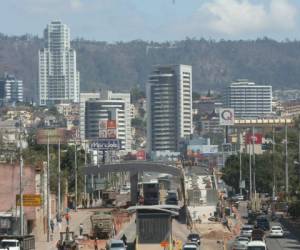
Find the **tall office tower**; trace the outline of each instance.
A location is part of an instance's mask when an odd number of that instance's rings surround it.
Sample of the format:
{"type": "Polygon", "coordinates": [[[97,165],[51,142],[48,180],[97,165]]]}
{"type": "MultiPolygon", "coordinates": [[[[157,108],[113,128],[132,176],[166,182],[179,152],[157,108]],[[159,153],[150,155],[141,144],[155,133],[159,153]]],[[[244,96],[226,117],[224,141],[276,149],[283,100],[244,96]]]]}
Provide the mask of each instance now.
{"type": "Polygon", "coordinates": [[[100,92],[91,92],[89,93],[80,93],[80,136],[81,140],[85,140],[85,113],[86,101],[90,100],[91,99],[100,99],[100,92]]]}
{"type": "Polygon", "coordinates": [[[107,94],[107,99],[110,100],[120,100],[124,101],[125,105],[124,121],[125,123],[125,149],[127,152],[131,152],[132,148],[132,140],[131,121],[131,98],[130,93],[113,93],[112,91],[108,91],[107,94]]]}
{"type": "Polygon", "coordinates": [[[88,140],[95,140],[99,138],[115,138],[121,140],[122,150],[126,150],[126,140],[125,105],[125,101],[121,100],[111,100],[93,99],[89,99],[85,104],[85,138],[88,140]],[[111,129],[106,126],[108,125],[107,121],[111,121],[115,121],[116,129],[111,129]]]}
{"type": "Polygon", "coordinates": [[[5,103],[19,102],[23,102],[23,82],[22,80],[18,80],[12,75],[6,75],[0,79],[0,103],[4,104],[5,103]]]}
{"type": "Polygon", "coordinates": [[[79,102],[80,86],[79,75],[76,64],[76,51],[70,47],[70,29],[59,21],[52,21],[44,31],[45,48],[41,49],[39,52],[39,103],[41,106],[67,102],[79,102]]]}
{"type": "Polygon", "coordinates": [[[253,82],[250,82],[247,80],[242,79],[232,83],[230,85],[227,89],[225,99],[226,107],[233,108],[235,113],[235,117],[242,118],[261,118],[272,114],[272,86],[268,85],[257,85],[253,82]]]}
{"type": "Polygon", "coordinates": [[[147,87],[147,110],[148,114],[147,131],[147,149],[148,153],[160,151],[164,151],[179,152],[179,139],[189,137],[192,133],[192,67],[188,65],[169,65],[165,66],[156,66],[149,78],[149,81],[147,87]]]}

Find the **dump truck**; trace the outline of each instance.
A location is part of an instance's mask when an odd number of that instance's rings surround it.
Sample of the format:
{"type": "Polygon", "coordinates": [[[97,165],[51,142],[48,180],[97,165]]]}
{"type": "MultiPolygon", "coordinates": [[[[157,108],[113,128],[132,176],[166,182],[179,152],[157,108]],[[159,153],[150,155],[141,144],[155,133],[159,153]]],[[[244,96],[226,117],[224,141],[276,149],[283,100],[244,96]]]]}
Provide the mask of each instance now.
{"type": "Polygon", "coordinates": [[[67,227],[65,232],[60,232],[60,237],[59,241],[58,241],[56,246],[58,250],[78,250],[77,244],[76,244],[74,236],[74,232],[69,231],[69,227],[67,227]]]}
{"type": "Polygon", "coordinates": [[[92,238],[105,239],[111,238],[113,236],[114,232],[113,216],[112,216],[111,212],[96,212],[95,214],[91,215],[90,219],[91,219],[92,230],[91,234],[92,238]]]}
{"type": "Polygon", "coordinates": [[[104,191],[102,194],[102,205],[105,206],[114,206],[115,204],[116,199],[117,195],[118,194],[114,191],[110,191],[111,190],[107,191],[104,191]]]}

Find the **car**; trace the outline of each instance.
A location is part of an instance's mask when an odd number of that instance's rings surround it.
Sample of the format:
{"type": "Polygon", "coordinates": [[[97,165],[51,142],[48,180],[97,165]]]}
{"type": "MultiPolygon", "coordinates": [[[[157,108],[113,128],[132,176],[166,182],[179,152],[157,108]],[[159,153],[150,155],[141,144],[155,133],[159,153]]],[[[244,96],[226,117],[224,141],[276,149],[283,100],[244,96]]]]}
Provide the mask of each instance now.
{"type": "Polygon", "coordinates": [[[284,232],[281,226],[272,226],[269,234],[270,237],[284,237],[284,232]]]}
{"type": "Polygon", "coordinates": [[[240,236],[236,238],[234,242],[234,244],[232,250],[246,250],[249,242],[249,238],[248,237],[244,237],[240,236]]]}
{"type": "Polygon", "coordinates": [[[244,200],[244,196],[239,194],[235,194],[237,195],[232,196],[232,200],[235,201],[243,201],[244,200]]]}
{"type": "Polygon", "coordinates": [[[184,245],[182,250],[199,250],[199,246],[197,244],[193,243],[188,243],[184,244],[184,245]]]}
{"type": "Polygon", "coordinates": [[[110,240],[107,246],[107,249],[110,250],[126,250],[126,247],[123,241],[121,240],[111,239],[113,240],[110,240]]]}
{"type": "Polygon", "coordinates": [[[263,216],[259,216],[258,218],[257,216],[256,223],[257,227],[265,231],[270,230],[270,224],[267,218],[268,217],[263,216]]]}
{"type": "Polygon", "coordinates": [[[192,234],[189,234],[187,238],[190,242],[195,243],[197,243],[199,246],[201,243],[201,238],[199,234],[195,233],[190,233],[192,234]]]}
{"type": "Polygon", "coordinates": [[[247,224],[245,225],[241,228],[240,236],[251,238],[253,229],[253,225],[252,225],[247,224]]]}
{"type": "Polygon", "coordinates": [[[21,248],[19,240],[15,239],[4,239],[1,242],[1,244],[0,248],[3,249],[16,250],[20,250],[21,248]]]}
{"type": "Polygon", "coordinates": [[[267,248],[265,242],[261,241],[250,241],[247,247],[247,250],[267,250],[267,248]]]}

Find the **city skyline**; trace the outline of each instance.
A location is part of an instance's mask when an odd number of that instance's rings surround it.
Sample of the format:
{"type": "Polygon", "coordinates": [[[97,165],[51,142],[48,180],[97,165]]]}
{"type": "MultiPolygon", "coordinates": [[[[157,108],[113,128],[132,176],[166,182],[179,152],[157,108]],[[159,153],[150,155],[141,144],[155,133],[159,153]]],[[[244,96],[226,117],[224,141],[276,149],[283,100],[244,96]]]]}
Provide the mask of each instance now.
{"type": "Polygon", "coordinates": [[[10,35],[19,35],[27,33],[42,36],[41,32],[44,23],[48,23],[52,20],[60,20],[69,25],[73,32],[72,38],[84,38],[90,40],[106,41],[110,42],[136,40],[136,39],[162,41],[171,40],[181,40],[189,37],[215,39],[253,39],[266,36],[277,40],[294,39],[299,39],[299,17],[300,3],[295,0],[264,0],[260,1],[254,0],[208,0],[202,1],[190,0],[188,4],[182,0],[155,0],[150,2],[146,1],[132,0],[128,1],[116,0],[109,1],[105,0],[67,0],[63,1],[53,0],[26,0],[22,1],[12,0],[2,2],[3,14],[0,18],[0,29],[2,33],[10,35]],[[9,17],[15,16],[8,27],[5,21],[9,17]]]}

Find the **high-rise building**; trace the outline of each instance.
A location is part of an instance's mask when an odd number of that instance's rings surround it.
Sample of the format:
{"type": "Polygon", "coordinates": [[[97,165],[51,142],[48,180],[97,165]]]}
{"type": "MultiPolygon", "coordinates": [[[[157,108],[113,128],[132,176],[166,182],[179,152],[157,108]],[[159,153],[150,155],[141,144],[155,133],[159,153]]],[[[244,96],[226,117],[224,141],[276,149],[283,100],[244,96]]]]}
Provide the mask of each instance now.
{"type": "Polygon", "coordinates": [[[268,85],[258,85],[253,82],[250,82],[247,80],[242,79],[235,82],[231,83],[226,92],[225,101],[226,107],[234,109],[235,117],[242,118],[259,118],[271,115],[272,113],[272,86],[268,85]]]}
{"type": "Polygon", "coordinates": [[[76,51],[70,47],[70,29],[59,21],[52,21],[44,31],[45,47],[39,51],[39,104],[43,106],[51,104],[69,102],[79,102],[80,86],[79,75],[76,64],[76,51]]]}
{"type": "Polygon", "coordinates": [[[116,138],[121,140],[122,145],[122,149],[129,153],[132,149],[131,119],[131,102],[130,93],[115,93],[111,91],[105,91],[101,93],[80,93],[80,133],[81,139],[93,140],[94,139],[100,138],[104,135],[100,135],[100,124],[102,120],[116,120],[116,138]]]}
{"type": "Polygon", "coordinates": [[[85,138],[89,140],[95,140],[99,138],[116,138],[121,140],[122,150],[127,149],[125,144],[126,140],[125,131],[126,133],[125,118],[125,102],[122,100],[107,100],[95,99],[91,99],[86,101],[85,108],[85,138]],[[113,120],[116,124],[116,130],[115,136],[108,135],[108,129],[101,129],[101,123],[104,122],[106,123],[109,120],[113,120]]]}
{"type": "Polygon", "coordinates": [[[5,75],[4,77],[0,79],[0,103],[6,103],[19,102],[23,102],[23,82],[22,80],[18,80],[12,75],[5,75]]]}
{"type": "Polygon", "coordinates": [[[100,92],[88,92],[86,93],[80,93],[80,136],[81,140],[85,140],[85,113],[86,101],[90,100],[91,99],[100,99],[100,92]]]}
{"type": "Polygon", "coordinates": [[[148,115],[147,128],[147,148],[148,152],[166,151],[177,152],[179,151],[179,144],[181,139],[189,137],[192,133],[192,67],[188,65],[167,65],[165,66],[157,66],[149,77],[149,81],[147,87],[147,111],[148,115]]]}

